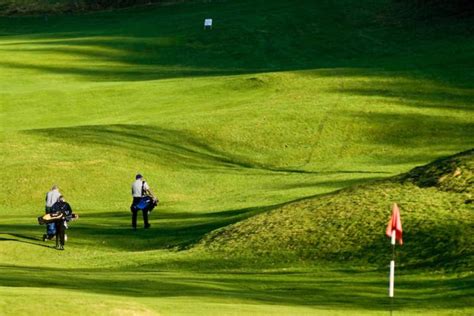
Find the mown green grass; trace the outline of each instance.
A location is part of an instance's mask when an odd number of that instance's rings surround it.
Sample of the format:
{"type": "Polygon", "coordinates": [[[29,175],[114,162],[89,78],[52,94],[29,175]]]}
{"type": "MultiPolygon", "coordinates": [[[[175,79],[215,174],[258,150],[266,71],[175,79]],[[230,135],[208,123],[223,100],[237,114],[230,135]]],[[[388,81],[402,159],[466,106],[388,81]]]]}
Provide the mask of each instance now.
{"type": "MultiPolygon", "coordinates": [[[[437,158],[473,148],[473,42],[470,20],[410,21],[389,10],[388,2],[242,1],[238,2],[185,5],[66,16],[0,18],[0,77],[2,188],[0,195],[0,286],[0,313],[13,315],[57,311],[64,314],[138,314],[223,313],[338,314],[378,314],[387,311],[386,270],[364,264],[318,264],[318,260],[281,262],[263,257],[253,261],[187,250],[211,231],[302,198],[317,196],[371,180],[386,178],[437,158]],[[66,252],[56,252],[39,241],[43,229],[35,221],[42,212],[44,195],[53,183],[57,183],[81,219],[71,225],[66,252]],[[152,215],[152,230],[132,232],[129,228],[129,185],[138,170],[143,173],[162,201],[152,215]],[[204,17],[214,17],[216,25],[212,33],[201,30],[204,17]],[[63,294],[54,304],[44,304],[44,298],[63,294]],[[26,303],[17,305],[20,293],[26,303]],[[284,269],[300,272],[286,275],[284,269]]],[[[466,272],[428,273],[410,269],[400,282],[400,297],[395,306],[400,314],[467,314],[472,312],[472,276],[466,272]]],[[[384,223],[387,216],[376,220],[384,223]]]]}
{"type": "MultiPolygon", "coordinates": [[[[5,310],[13,314],[26,312],[34,308],[45,314],[59,310],[63,314],[78,313],[119,315],[132,310],[138,314],[187,314],[192,313],[209,315],[228,314],[232,315],[247,314],[267,315],[271,314],[288,315],[298,314],[317,315],[342,315],[353,312],[363,315],[380,315],[389,312],[391,302],[386,297],[386,279],[380,271],[361,271],[357,269],[315,269],[310,267],[294,269],[263,269],[246,270],[235,268],[206,270],[203,266],[210,267],[206,261],[174,256],[180,261],[179,272],[171,271],[169,266],[149,266],[87,269],[77,268],[43,270],[39,268],[9,268],[2,280],[5,287],[0,288],[5,310]],[[22,296],[32,297],[27,306],[16,303],[22,296]],[[55,298],[51,304],[44,304],[44,298],[55,298]],[[200,267],[200,271],[196,272],[196,265],[200,267]],[[23,285],[27,282],[29,286],[25,289],[23,285]]],[[[472,274],[443,275],[401,272],[397,279],[397,298],[392,304],[395,313],[401,315],[431,314],[436,315],[462,315],[470,312],[472,274]]]]}

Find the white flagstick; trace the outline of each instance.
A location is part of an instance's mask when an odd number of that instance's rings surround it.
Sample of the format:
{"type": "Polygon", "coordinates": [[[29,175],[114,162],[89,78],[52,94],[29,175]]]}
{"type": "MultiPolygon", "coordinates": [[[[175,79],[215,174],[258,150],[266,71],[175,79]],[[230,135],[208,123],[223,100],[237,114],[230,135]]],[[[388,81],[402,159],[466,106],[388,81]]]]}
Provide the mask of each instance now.
{"type": "MultiPolygon", "coordinates": [[[[390,272],[389,291],[389,297],[393,298],[394,296],[394,282],[395,264],[395,259],[393,255],[391,262],[390,263],[390,272]]],[[[392,246],[395,247],[395,239],[396,231],[394,230],[392,231],[391,240],[392,246]]]]}
{"type": "Polygon", "coordinates": [[[391,260],[390,265],[390,276],[389,293],[389,297],[393,298],[394,296],[394,279],[395,265],[395,261],[393,260],[391,260]]]}

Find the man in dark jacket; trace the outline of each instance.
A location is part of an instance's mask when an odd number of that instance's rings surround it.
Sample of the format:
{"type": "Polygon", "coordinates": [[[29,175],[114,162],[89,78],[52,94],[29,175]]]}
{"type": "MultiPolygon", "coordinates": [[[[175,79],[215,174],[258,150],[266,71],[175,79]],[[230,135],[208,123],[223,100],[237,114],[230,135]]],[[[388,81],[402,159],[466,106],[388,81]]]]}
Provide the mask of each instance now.
{"type": "Polygon", "coordinates": [[[60,250],[64,250],[65,238],[65,231],[67,228],[67,222],[72,220],[78,218],[78,215],[73,213],[69,203],[66,202],[63,196],[60,196],[58,201],[52,206],[51,211],[53,213],[59,213],[63,215],[59,220],[55,221],[56,235],[56,249],[60,250]]]}

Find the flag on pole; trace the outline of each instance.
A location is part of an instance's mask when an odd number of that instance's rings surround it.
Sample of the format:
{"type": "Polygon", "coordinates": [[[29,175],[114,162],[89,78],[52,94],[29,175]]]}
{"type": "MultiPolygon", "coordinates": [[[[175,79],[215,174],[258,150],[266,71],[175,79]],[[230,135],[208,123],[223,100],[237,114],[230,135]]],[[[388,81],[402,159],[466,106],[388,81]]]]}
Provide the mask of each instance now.
{"type": "Polygon", "coordinates": [[[392,208],[392,214],[387,226],[386,231],[386,232],[387,237],[393,238],[397,241],[398,241],[401,246],[403,243],[402,237],[402,233],[403,233],[401,220],[399,206],[395,203],[393,203],[392,208]],[[393,233],[394,233],[394,237],[392,237],[393,233]]]}

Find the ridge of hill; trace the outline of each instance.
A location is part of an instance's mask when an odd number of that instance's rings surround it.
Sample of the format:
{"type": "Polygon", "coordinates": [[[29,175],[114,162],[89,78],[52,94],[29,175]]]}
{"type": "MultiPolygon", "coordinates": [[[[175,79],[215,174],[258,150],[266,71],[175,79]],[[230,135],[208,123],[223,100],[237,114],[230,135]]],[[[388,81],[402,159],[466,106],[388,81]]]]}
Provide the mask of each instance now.
{"type": "Polygon", "coordinates": [[[391,254],[389,242],[383,233],[390,215],[390,204],[395,201],[400,205],[404,232],[404,245],[397,249],[401,264],[409,266],[434,266],[442,268],[457,267],[472,267],[474,251],[474,216],[472,204],[474,159],[474,149],[416,168],[405,174],[382,180],[341,190],[335,193],[311,198],[287,204],[278,209],[258,215],[210,233],[196,247],[214,253],[223,253],[227,256],[258,257],[264,256],[280,260],[313,260],[336,261],[359,260],[376,264],[386,264],[391,254]]]}
{"type": "Polygon", "coordinates": [[[465,203],[470,203],[474,189],[474,173],[474,161],[472,157],[474,150],[471,150],[446,158],[439,159],[427,165],[414,168],[409,172],[401,176],[401,180],[404,182],[411,182],[420,187],[435,187],[442,191],[461,193],[466,194],[468,198],[465,203]]]}

